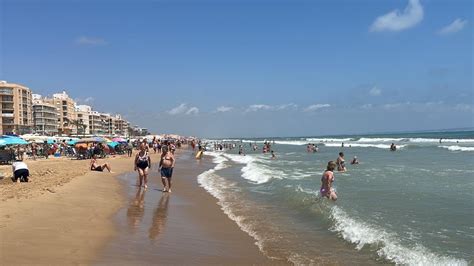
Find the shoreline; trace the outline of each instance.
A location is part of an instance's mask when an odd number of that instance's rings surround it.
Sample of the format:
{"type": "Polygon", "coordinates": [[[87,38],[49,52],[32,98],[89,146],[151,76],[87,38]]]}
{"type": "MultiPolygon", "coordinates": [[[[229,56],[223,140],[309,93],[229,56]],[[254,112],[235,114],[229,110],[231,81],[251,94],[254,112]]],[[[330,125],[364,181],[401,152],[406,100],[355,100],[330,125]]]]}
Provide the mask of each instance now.
{"type": "Polygon", "coordinates": [[[289,264],[282,261],[271,260],[261,253],[253,238],[246,233],[222,211],[215,198],[197,183],[197,176],[203,172],[214,167],[212,160],[195,160],[192,151],[184,149],[178,151],[176,167],[173,177],[173,193],[161,193],[162,187],[156,167],[152,168],[149,178],[149,188],[145,193],[134,186],[135,178],[127,175],[124,180],[126,192],[129,198],[129,205],[119,210],[113,219],[120,233],[110,242],[96,264],[152,264],[156,263],[165,264],[196,264],[200,265],[229,263],[234,264],[257,264],[262,265],[289,264]]]}

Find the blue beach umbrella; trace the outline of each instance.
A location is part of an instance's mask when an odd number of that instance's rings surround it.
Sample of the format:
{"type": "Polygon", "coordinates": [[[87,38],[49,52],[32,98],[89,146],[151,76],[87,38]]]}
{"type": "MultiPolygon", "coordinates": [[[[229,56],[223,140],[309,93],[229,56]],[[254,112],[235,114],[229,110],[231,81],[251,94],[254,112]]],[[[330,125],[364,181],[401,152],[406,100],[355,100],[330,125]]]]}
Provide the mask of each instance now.
{"type": "Polygon", "coordinates": [[[118,145],[120,144],[117,142],[110,142],[108,143],[107,144],[107,145],[113,148],[114,148],[118,145]]]}
{"type": "Polygon", "coordinates": [[[78,142],[75,140],[70,140],[66,143],[69,145],[74,145],[78,142]]]}
{"type": "Polygon", "coordinates": [[[8,136],[4,136],[1,138],[5,141],[5,145],[25,145],[29,144],[28,142],[23,139],[22,139],[18,137],[8,136]]]}

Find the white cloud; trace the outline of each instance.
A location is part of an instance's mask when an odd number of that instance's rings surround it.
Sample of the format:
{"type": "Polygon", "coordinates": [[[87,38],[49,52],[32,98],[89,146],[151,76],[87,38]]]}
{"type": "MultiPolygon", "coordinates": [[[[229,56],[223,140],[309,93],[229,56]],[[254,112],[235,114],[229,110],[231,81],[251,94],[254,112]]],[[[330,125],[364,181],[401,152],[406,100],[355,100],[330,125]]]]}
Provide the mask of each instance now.
{"type": "Polygon", "coordinates": [[[376,87],[375,85],[369,92],[370,95],[373,96],[377,96],[381,95],[381,90],[376,87]]]}
{"type": "Polygon", "coordinates": [[[78,37],[75,41],[76,44],[81,45],[94,46],[98,46],[107,45],[107,43],[104,39],[95,37],[80,36],[82,37],[78,37]]]}
{"type": "Polygon", "coordinates": [[[231,107],[225,106],[221,106],[217,108],[216,111],[217,112],[228,112],[234,109],[231,107]]]}
{"type": "Polygon", "coordinates": [[[438,34],[443,35],[447,35],[461,31],[465,26],[467,24],[467,20],[464,20],[457,18],[450,24],[444,27],[438,31],[438,34]]]}
{"type": "Polygon", "coordinates": [[[377,17],[371,26],[369,30],[373,32],[390,31],[399,31],[407,29],[413,27],[422,21],[424,13],[423,8],[418,0],[409,0],[407,7],[401,12],[397,9],[390,12],[384,15],[377,17]]]}
{"type": "Polygon", "coordinates": [[[188,115],[197,114],[199,113],[199,109],[196,107],[192,107],[188,109],[185,114],[188,115]]]}
{"type": "Polygon", "coordinates": [[[196,107],[188,107],[187,104],[183,103],[178,106],[166,112],[169,113],[167,114],[174,115],[184,114],[186,115],[197,114],[199,113],[199,109],[196,107]]]}
{"type": "Polygon", "coordinates": [[[261,104],[254,104],[256,105],[251,105],[247,108],[246,112],[253,112],[263,110],[272,110],[273,108],[272,106],[261,104]]]}
{"type": "Polygon", "coordinates": [[[331,106],[330,104],[314,104],[309,106],[304,109],[304,112],[311,112],[316,111],[320,109],[327,108],[331,106]]]}
{"type": "Polygon", "coordinates": [[[373,105],[371,104],[365,104],[360,107],[363,109],[369,109],[373,108],[373,105]]]}
{"type": "Polygon", "coordinates": [[[290,104],[283,104],[276,107],[277,110],[284,110],[291,109],[296,110],[298,107],[299,106],[293,103],[288,103],[290,104]]]}
{"type": "Polygon", "coordinates": [[[95,99],[92,97],[86,97],[88,98],[84,99],[84,102],[87,103],[93,102],[95,99]]]}

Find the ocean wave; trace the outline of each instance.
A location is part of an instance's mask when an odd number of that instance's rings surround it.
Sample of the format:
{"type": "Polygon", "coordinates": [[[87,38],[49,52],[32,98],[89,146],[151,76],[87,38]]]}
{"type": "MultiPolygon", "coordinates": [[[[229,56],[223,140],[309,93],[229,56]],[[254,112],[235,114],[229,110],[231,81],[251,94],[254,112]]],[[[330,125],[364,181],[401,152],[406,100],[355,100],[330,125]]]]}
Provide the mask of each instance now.
{"type": "Polygon", "coordinates": [[[474,151],[474,147],[469,147],[453,146],[438,146],[438,147],[447,149],[451,151],[474,151]]]}
{"type": "Polygon", "coordinates": [[[225,156],[237,163],[246,165],[241,169],[242,173],[242,177],[255,183],[260,184],[266,183],[273,178],[283,179],[284,174],[282,171],[276,170],[264,165],[261,158],[257,158],[256,156],[250,155],[243,156],[241,155],[226,154],[225,156]]]}
{"type": "Polygon", "coordinates": [[[306,145],[309,143],[306,141],[299,141],[296,140],[292,141],[275,141],[275,144],[286,145],[297,145],[299,146],[306,145]]]}
{"type": "MultiPolygon", "coordinates": [[[[439,140],[441,139],[425,138],[409,138],[408,140],[409,142],[420,143],[431,143],[435,142],[439,143],[439,140]]],[[[474,139],[444,139],[443,137],[442,142],[445,143],[474,143],[474,139]]]]}
{"type": "Polygon", "coordinates": [[[306,138],[306,141],[311,142],[342,142],[354,140],[351,138],[306,138]]]}
{"type": "Polygon", "coordinates": [[[340,208],[334,205],[331,210],[331,217],[335,223],[332,230],[339,233],[346,241],[356,244],[356,249],[360,250],[366,245],[373,245],[378,248],[377,253],[380,257],[384,258],[397,264],[406,265],[468,265],[467,261],[440,255],[433,253],[426,248],[419,244],[412,247],[407,247],[402,245],[395,234],[386,231],[370,225],[366,223],[352,218],[340,208]]]}
{"type": "Polygon", "coordinates": [[[371,143],[376,142],[398,142],[405,141],[408,139],[400,138],[361,138],[356,142],[367,142],[371,143]]]}
{"type": "MultiPolygon", "coordinates": [[[[344,143],[344,147],[352,147],[371,148],[390,149],[390,145],[388,144],[370,144],[352,143],[344,143]]],[[[331,147],[341,147],[342,145],[342,143],[324,143],[324,146],[331,147]]],[[[406,145],[395,145],[400,149],[406,147],[406,145]]]]}
{"type": "MultiPolygon", "coordinates": [[[[216,174],[216,171],[220,169],[219,164],[217,164],[214,168],[204,172],[197,176],[198,184],[202,187],[218,200],[218,205],[221,206],[221,210],[232,220],[237,223],[240,229],[256,240],[255,244],[257,245],[259,249],[263,252],[263,247],[262,240],[255,231],[250,224],[244,222],[245,218],[234,213],[232,206],[232,202],[238,201],[231,193],[226,192],[229,188],[234,186],[220,176],[216,174]]],[[[222,156],[217,156],[213,155],[217,161],[223,162],[222,156]]],[[[224,158],[224,162],[228,160],[224,158]]]]}

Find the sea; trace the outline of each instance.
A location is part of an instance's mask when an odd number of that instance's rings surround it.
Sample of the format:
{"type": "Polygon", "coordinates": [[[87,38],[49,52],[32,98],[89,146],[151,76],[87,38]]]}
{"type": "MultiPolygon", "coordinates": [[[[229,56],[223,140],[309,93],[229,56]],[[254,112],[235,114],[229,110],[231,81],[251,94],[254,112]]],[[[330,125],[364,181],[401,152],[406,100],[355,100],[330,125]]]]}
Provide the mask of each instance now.
{"type": "Polygon", "coordinates": [[[204,172],[198,176],[198,183],[217,199],[221,208],[241,229],[254,238],[257,246],[267,257],[299,264],[365,264],[436,265],[472,265],[474,254],[474,131],[435,132],[278,138],[254,138],[204,139],[207,148],[204,159],[211,159],[215,164],[214,168],[204,172]],[[319,193],[321,178],[328,161],[337,159],[339,151],[345,154],[347,173],[335,172],[335,187],[338,197],[336,203],[321,197],[319,193]],[[214,150],[214,143],[235,143],[236,149],[214,150]],[[263,142],[270,142],[277,159],[272,159],[270,154],[262,152],[263,142]],[[318,152],[307,152],[307,143],[317,144],[318,152]],[[359,165],[350,165],[350,160],[356,155],[359,161],[359,165]],[[397,146],[397,151],[390,151],[391,142],[397,146]],[[237,154],[241,145],[245,155],[237,154]],[[259,147],[255,152],[252,147],[255,143],[259,147]]]}

